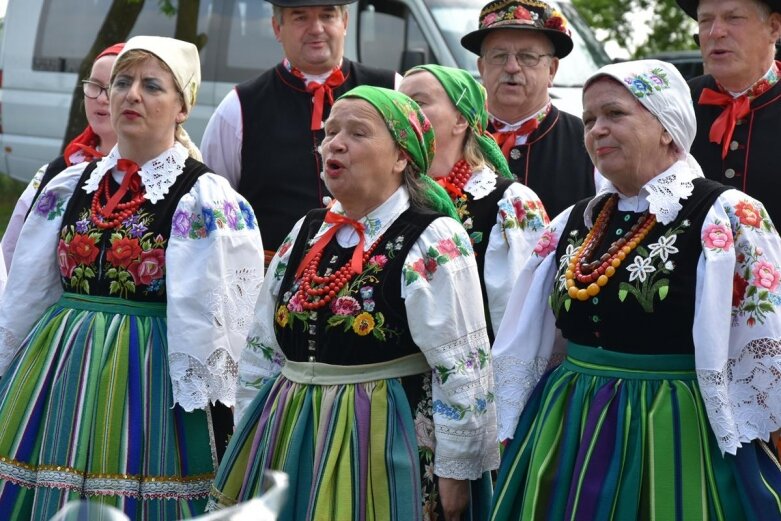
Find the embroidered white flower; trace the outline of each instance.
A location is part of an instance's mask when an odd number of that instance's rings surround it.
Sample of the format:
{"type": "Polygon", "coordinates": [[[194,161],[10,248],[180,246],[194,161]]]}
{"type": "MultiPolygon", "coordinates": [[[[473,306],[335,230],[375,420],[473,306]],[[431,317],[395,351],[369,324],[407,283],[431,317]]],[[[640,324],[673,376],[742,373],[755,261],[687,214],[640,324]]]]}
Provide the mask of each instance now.
{"type": "Polygon", "coordinates": [[[645,281],[647,275],[656,271],[655,267],[651,264],[652,260],[650,257],[644,258],[638,254],[634,259],[633,263],[627,266],[627,270],[631,273],[629,280],[633,281],[637,279],[641,282],[645,281]]]}
{"type": "Polygon", "coordinates": [[[657,242],[649,245],[650,251],[650,257],[659,256],[664,261],[668,261],[668,256],[676,253],[680,250],[673,246],[677,239],[677,235],[673,234],[669,236],[661,236],[657,242]]]}
{"type": "MultiPolygon", "coordinates": [[[[564,253],[561,257],[559,266],[567,266],[575,255],[578,248],[572,244],[568,244],[564,253]]],[[[566,274],[563,270],[559,279],[559,286],[562,290],[566,288],[566,274]]]]}

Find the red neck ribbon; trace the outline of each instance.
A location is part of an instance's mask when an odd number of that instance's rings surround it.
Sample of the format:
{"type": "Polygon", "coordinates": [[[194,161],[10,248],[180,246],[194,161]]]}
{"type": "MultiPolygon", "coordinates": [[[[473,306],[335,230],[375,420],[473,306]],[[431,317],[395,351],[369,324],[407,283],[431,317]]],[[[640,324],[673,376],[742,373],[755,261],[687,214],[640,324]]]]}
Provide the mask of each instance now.
{"type": "Polygon", "coordinates": [[[745,94],[735,98],[730,95],[707,88],[703,88],[698,103],[701,105],[712,105],[724,107],[722,113],[716,118],[711,126],[709,134],[709,141],[722,145],[722,158],[726,157],[736,124],[737,120],[744,118],[750,113],[750,100],[745,94]]]}
{"type": "Polygon", "coordinates": [[[509,159],[510,152],[516,142],[517,137],[522,136],[526,136],[530,134],[539,127],[539,122],[536,117],[526,120],[517,130],[505,132],[495,132],[493,135],[500,147],[506,159],[509,159]]]}
{"type": "MultiPolygon", "coordinates": [[[[125,159],[119,159],[117,163],[117,169],[125,173],[118,190],[110,197],[105,206],[101,209],[101,213],[104,217],[108,218],[127,192],[137,193],[140,188],[139,166],[133,161],[125,159]]],[[[105,175],[112,175],[108,171],[105,175]]]]}
{"type": "Polygon", "coordinates": [[[359,222],[342,215],[327,211],[325,218],[325,223],[335,224],[324,233],[312,247],[300,263],[296,273],[296,278],[299,278],[308,265],[315,256],[322,251],[335,235],[340,228],[345,225],[352,226],[358,234],[359,240],[352,255],[351,264],[351,271],[357,275],[363,272],[363,257],[365,241],[364,232],[364,226],[359,222]]]}

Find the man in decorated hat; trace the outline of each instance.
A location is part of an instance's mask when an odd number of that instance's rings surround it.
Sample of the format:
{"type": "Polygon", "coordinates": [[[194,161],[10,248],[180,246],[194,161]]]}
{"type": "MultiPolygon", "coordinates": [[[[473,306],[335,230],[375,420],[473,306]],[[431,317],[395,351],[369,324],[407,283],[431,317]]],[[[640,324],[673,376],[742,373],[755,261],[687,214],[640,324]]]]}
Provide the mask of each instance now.
{"type": "Polygon", "coordinates": [[[548,92],[559,66],[559,61],[571,52],[573,44],[564,16],[545,2],[534,0],[497,0],[489,3],[481,10],[478,29],[461,38],[462,46],[479,56],[477,63],[487,94],[487,104],[490,115],[489,126],[500,145],[514,175],[538,194],[549,214],[553,217],[575,202],[594,193],[593,166],[585,150],[583,124],[579,118],[558,110],[552,103],[548,92]]]}
{"type": "Polygon", "coordinates": [[[283,61],[254,79],[238,85],[225,97],[212,116],[204,133],[201,146],[204,161],[217,173],[223,175],[251,204],[259,221],[267,262],[298,220],[309,210],[327,204],[330,199],[321,177],[321,159],[317,149],[324,136],[323,121],[327,119],[334,99],[358,85],[365,84],[393,88],[396,82],[396,73],[365,66],[351,61],[343,56],[348,17],[347,5],[355,0],[269,0],[273,5],[272,29],[283,50],[283,61]]]}
{"type": "MultiPolygon", "coordinates": [[[[777,161],[781,131],[781,87],[779,65],[775,60],[775,44],[781,34],[781,0],[676,0],[683,10],[698,21],[700,47],[705,68],[709,74],[690,80],[690,84],[698,126],[698,130],[691,152],[701,165],[705,176],[741,190],[763,202],[771,219],[778,225],[781,221],[781,178],[777,161]]],[[[762,223],[762,216],[754,214],[753,209],[746,207],[739,219],[762,223]]]]}

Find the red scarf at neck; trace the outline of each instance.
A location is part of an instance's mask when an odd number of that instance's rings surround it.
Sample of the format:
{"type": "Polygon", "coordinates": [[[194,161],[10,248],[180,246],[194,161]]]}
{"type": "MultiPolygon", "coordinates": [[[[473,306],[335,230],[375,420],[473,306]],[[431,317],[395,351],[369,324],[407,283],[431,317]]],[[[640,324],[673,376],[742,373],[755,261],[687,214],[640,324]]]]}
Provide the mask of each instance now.
{"type": "Polygon", "coordinates": [[[290,70],[292,74],[302,80],[306,85],[306,89],[313,97],[313,105],[311,123],[311,130],[320,130],[323,125],[323,113],[326,100],[328,101],[329,105],[333,105],[334,101],[332,89],[337,88],[343,84],[346,79],[340,68],[334,68],[324,83],[320,83],[313,81],[308,82],[304,74],[298,69],[291,65],[290,70]]]}

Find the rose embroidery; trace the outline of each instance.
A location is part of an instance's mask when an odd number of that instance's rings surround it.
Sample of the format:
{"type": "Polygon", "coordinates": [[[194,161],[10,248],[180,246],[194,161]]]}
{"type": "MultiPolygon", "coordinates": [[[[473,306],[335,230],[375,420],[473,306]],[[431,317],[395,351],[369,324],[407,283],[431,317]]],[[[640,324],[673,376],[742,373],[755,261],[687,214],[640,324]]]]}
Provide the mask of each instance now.
{"type": "Polygon", "coordinates": [[[111,242],[111,248],[107,253],[107,258],[108,262],[117,267],[127,268],[131,262],[137,260],[141,253],[141,247],[137,239],[122,238],[114,236],[111,242]]]}
{"type": "Polygon", "coordinates": [[[94,239],[89,235],[76,234],[73,237],[68,247],[68,251],[77,264],[93,264],[99,252],[94,239]]]}
{"type": "Polygon", "coordinates": [[[555,250],[558,243],[558,239],[551,231],[547,230],[543,232],[534,249],[534,254],[540,257],[544,257],[555,250]]]}
{"type": "Polygon", "coordinates": [[[702,236],[703,242],[706,248],[716,250],[729,251],[733,243],[732,231],[727,227],[721,224],[710,224],[703,229],[702,236]]]}
{"type": "Polygon", "coordinates": [[[165,256],[164,251],[160,249],[153,249],[153,250],[142,252],[140,257],[140,261],[132,264],[130,268],[131,275],[137,284],[149,285],[154,281],[160,279],[164,276],[165,256]]]}
{"type": "Polygon", "coordinates": [[[735,206],[735,212],[741,224],[757,228],[761,227],[762,221],[762,217],[758,209],[752,204],[746,201],[740,201],[735,206]]]}
{"type": "Polygon", "coordinates": [[[760,261],[752,268],[753,280],[753,284],[759,288],[774,292],[778,287],[781,274],[772,264],[766,261],[760,261]]]}

